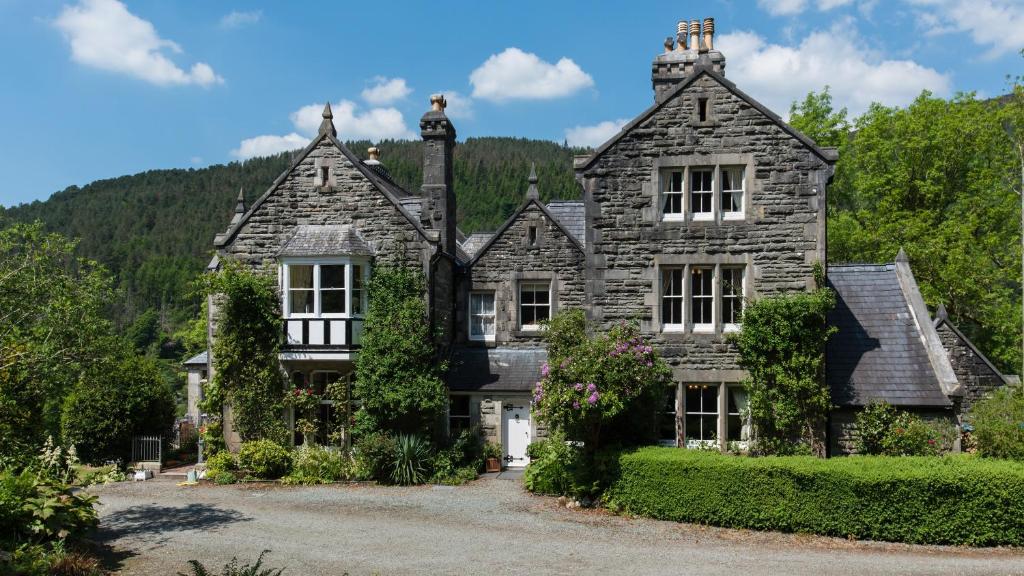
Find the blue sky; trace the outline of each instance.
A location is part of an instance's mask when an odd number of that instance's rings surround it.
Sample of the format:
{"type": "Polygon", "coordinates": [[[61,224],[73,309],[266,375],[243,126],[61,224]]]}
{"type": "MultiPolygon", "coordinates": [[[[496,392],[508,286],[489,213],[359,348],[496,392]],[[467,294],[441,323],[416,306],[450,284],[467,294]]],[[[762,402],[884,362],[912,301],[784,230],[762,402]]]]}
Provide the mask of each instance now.
{"type": "Polygon", "coordinates": [[[903,106],[924,88],[945,96],[966,90],[992,96],[1006,90],[1006,75],[1024,73],[1024,0],[751,0],[608,2],[564,2],[521,0],[514,2],[161,2],[145,0],[0,1],[0,126],[8,143],[0,157],[0,206],[41,199],[67,186],[156,168],[199,167],[302,146],[314,132],[324,101],[333,103],[340,138],[414,137],[432,92],[445,92],[460,138],[494,135],[552,139],[596,146],[651,103],[650,62],[679,19],[715,17],[715,45],[727,58],[726,76],[784,116],[791,101],[829,83],[837,103],[858,114],[872,101],[903,106]]]}

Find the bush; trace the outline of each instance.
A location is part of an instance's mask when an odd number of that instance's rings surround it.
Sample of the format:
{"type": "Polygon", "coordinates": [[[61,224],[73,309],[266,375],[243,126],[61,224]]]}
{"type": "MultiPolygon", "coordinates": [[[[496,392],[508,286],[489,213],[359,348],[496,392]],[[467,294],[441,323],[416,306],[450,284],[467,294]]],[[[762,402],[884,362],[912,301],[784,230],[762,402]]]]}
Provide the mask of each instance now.
{"type": "Polygon", "coordinates": [[[401,485],[410,485],[423,483],[427,477],[427,468],[430,461],[430,443],[420,436],[403,434],[397,438],[396,447],[390,478],[394,483],[401,485]]]}
{"type": "Polygon", "coordinates": [[[907,456],[934,456],[951,447],[951,440],[946,438],[938,423],[931,423],[924,420],[919,416],[896,408],[884,402],[877,402],[868,405],[856,415],[857,434],[855,444],[858,453],[868,455],[907,456]]]}
{"type": "Polygon", "coordinates": [[[702,523],[726,527],[815,533],[824,535],[925,544],[983,545],[1024,545],[1024,465],[1010,462],[985,461],[966,456],[937,458],[862,456],[824,460],[811,457],[777,457],[749,458],[667,448],[650,447],[620,454],[618,461],[620,469],[604,496],[608,506],[615,510],[667,520],[702,523]]]}
{"type": "Polygon", "coordinates": [[[17,474],[11,471],[0,471],[0,543],[26,542],[31,543],[43,543],[81,536],[97,524],[97,515],[93,505],[97,498],[83,492],[74,493],[69,485],[27,470],[17,474]]]}
{"type": "Polygon", "coordinates": [[[287,484],[325,484],[341,480],[348,480],[352,475],[352,461],[346,454],[339,450],[334,450],[318,445],[306,445],[293,451],[292,456],[292,472],[282,480],[287,484]]]}
{"type": "Polygon", "coordinates": [[[360,478],[367,479],[386,480],[390,478],[391,470],[396,457],[397,447],[395,439],[385,432],[375,432],[366,435],[359,439],[355,446],[355,456],[360,478]]]}
{"type": "Polygon", "coordinates": [[[997,390],[989,397],[973,405],[966,419],[973,428],[972,436],[980,456],[1024,460],[1024,392],[1019,388],[1004,387],[997,390]]]}
{"type": "Polygon", "coordinates": [[[236,475],[234,473],[227,471],[222,471],[216,473],[213,478],[214,482],[218,485],[228,485],[237,483],[238,480],[236,475]]]}
{"type": "Polygon", "coordinates": [[[208,475],[215,476],[220,472],[235,471],[238,469],[238,463],[234,454],[227,450],[223,450],[214,454],[205,460],[205,464],[208,475]]]}
{"type": "MultiPolygon", "coordinates": [[[[247,564],[239,566],[237,557],[232,558],[231,563],[225,564],[219,576],[281,576],[283,569],[267,568],[262,568],[263,558],[270,550],[263,550],[260,554],[255,564],[247,564]]],[[[196,560],[190,560],[189,563],[192,573],[189,575],[179,572],[177,576],[216,576],[200,562],[196,560]]]]}
{"type": "Polygon", "coordinates": [[[239,467],[251,473],[254,477],[262,479],[274,479],[282,477],[289,472],[291,465],[291,459],[287,450],[271,440],[262,439],[243,443],[238,455],[238,463],[239,467]]]}

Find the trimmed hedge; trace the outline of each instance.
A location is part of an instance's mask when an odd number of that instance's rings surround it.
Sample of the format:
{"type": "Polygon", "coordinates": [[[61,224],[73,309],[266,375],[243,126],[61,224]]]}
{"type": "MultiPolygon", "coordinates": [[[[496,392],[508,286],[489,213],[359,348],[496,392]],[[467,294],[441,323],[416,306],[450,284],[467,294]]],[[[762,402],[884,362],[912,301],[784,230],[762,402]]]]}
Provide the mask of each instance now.
{"type": "Polygon", "coordinates": [[[811,457],[740,457],[671,448],[649,447],[622,453],[605,495],[606,504],[614,510],[661,519],[737,528],[785,531],[922,544],[948,544],[977,546],[1024,545],[1024,465],[1015,462],[982,460],[968,456],[930,457],[854,456],[824,460],[811,457]]]}

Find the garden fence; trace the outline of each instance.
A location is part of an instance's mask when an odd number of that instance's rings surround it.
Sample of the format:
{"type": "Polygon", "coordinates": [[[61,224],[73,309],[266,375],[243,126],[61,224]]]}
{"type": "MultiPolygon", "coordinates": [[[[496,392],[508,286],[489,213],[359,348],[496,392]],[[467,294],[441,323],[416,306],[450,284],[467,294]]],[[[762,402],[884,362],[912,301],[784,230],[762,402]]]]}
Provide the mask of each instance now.
{"type": "Polygon", "coordinates": [[[132,444],[132,462],[162,462],[162,438],[159,436],[134,436],[132,444]]]}

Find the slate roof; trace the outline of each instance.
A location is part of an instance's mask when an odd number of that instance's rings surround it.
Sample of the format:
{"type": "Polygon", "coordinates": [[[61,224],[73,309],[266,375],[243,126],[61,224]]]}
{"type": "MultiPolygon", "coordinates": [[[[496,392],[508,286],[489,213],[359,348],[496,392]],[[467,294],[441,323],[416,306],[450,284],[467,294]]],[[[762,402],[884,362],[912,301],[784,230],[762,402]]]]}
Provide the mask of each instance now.
{"type": "Polygon", "coordinates": [[[522,349],[500,348],[465,347],[454,350],[447,381],[451,390],[464,391],[485,391],[528,392],[532,391],[540,377],[541,364],[547,359],[546,350],[539,348],[522,349]]]}
{"type": "Polygon", "coordinates": [[[582,201],[554,200],[547,204],[548,210],[555,219],[559,221],[562,225],[581,245],[585,245],[585,220],[584,205],[582,201]]]}
{"type": "MultiPolygon", "coordinates": [[[[829,315],[829,323],[839,329],[827,344],[826,372],[833,403],[839,406],[862,406],[876,400],[883,400],[891,404],[910,407],[947,407],[952,404],[943,390],[925,345],[922,329],[915,321],[910,302],[901,285],[894,264],[871,265],[828,266],[828,285],[837,293],[837,306],[829,315]]],[[[925,319],[928,329],[933,329],[929,319],[925,319]]]]}
{"type": "Polygon", "coordinates": [[[283,257],[300,257],[354,255],[372,256],[374,252],[350,225],[300,225],[295,227],[293,234],[283,245],[278,254],[283,257]]]}
{"type": "Polygon", "coordinates": [[[484,233],[474,233],[470,235],[462,242],[461,246],[466,253],[471,257],[484,245],[488,242],[493,235],[493,233],[486,232],[484,233]]]}
{"type": "Polygon", "coordinates": [[[208,363],[208,355],[207,351],[204,351],[187,360],[182,364],[185,366],[203,366],[205,367],[208,363]]]}

